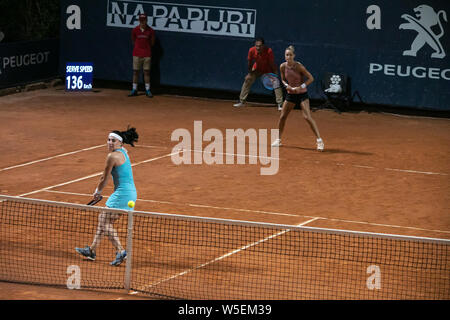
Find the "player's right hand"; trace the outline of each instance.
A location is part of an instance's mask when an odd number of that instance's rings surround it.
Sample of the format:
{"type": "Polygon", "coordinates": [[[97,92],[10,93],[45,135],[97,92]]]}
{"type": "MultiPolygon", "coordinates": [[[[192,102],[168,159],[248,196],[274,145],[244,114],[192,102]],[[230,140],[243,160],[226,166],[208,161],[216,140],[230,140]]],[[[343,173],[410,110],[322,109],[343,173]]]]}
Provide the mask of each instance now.
{"type": "Polygon", "coordinates": [[[93,194],[94,199],[97,200],[100,198],[101,198],[101,194],[98,190],[97,188],[93,194]]]}

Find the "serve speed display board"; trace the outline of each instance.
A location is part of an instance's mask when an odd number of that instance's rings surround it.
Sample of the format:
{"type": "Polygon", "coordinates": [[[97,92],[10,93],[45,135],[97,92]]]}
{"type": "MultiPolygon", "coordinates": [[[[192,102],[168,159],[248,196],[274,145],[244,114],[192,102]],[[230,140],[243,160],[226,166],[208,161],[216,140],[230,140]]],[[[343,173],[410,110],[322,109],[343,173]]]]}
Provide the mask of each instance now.
{"type": "Polygon", "coordinates": [[[93,86],[92,81],[93,83],[93,63],[89,62],[67,62],[66,65],[66,72],[65,83],[66,91],[87,91],[92,90],[93,86]]]}

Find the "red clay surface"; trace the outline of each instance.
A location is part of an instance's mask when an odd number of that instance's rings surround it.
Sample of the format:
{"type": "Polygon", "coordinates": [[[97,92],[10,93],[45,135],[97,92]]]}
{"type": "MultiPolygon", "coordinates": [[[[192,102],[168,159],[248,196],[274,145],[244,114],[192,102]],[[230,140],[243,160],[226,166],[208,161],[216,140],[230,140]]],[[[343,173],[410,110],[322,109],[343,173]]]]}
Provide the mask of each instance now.
{"type": "MultiPolygon", "coordinates": [[[[347,113],[338,114],[328,110],[320,110],[312,114],[317,123],[325,143],[325,152],[315,151],[315,137],[297,109],[289,117],[279,153],[279,170],[276,175],[260,176],[261,164],[196,165],[175,165],[171,160],[172,149],[178,142],[170,141],[174,129],[185,128],[192,132],[195,119],[203,121],[203,131],[213,127],[225,133],[227,129],[275,129],[279,114],[275,107],[250,106],[242,109],[233,108],[230,101],[198,99],[162,95],[149,99],[144,96],[128,98],[125,91],[104,89],[97,93],[67,93],[62,90],[48,89],[0,97],[0,133],[4,149],[0,156],[0,194],[86,204],[96,186],[99,176],[87,177],[102,172],[107,151],[105,144],[109,130],[124,130],[129,123],[136,128],[141,137],[136,147],[127,147],[130,153],[138,195],[136,210],[152,211],[294,225],[317,218],[306,226],[397,234],[450,239],[450,178],[450,120],[399,116],[389,114],[347,113]]],[[[0,283],[0,299],[94,299],[139,298],[134,296],[0,283]]],[[[112,181],[103,193],[108,196],[112,191],[112,181]]]]}

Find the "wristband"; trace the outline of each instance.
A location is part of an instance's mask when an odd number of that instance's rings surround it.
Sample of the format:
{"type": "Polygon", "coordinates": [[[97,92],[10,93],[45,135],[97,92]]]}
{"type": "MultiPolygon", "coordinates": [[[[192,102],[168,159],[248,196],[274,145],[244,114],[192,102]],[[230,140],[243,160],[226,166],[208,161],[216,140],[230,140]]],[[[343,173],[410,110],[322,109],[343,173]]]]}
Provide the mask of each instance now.
{"type": "Polygon", "coordinates": [[[302,83],[301,85],[301,89],[302,87],[303,89],[307,87],[306,86],[305,83],[302,83]]]}

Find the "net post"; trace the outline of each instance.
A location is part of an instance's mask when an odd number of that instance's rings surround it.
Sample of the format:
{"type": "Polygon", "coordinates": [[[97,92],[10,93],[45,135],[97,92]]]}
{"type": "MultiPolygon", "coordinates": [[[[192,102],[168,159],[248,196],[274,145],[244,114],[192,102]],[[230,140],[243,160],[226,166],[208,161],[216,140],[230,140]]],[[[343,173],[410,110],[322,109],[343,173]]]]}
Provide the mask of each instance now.
{"type": "Polygon", "coordinates": [[[127,292],[130,290],[132,265],[132,250],[133,228],[133,211],[129,209],[128,214],[128,219],[127,240],[127,244],[126,249],[127,253],[126,266],[125,272],[124,287],[127,292]]]}

